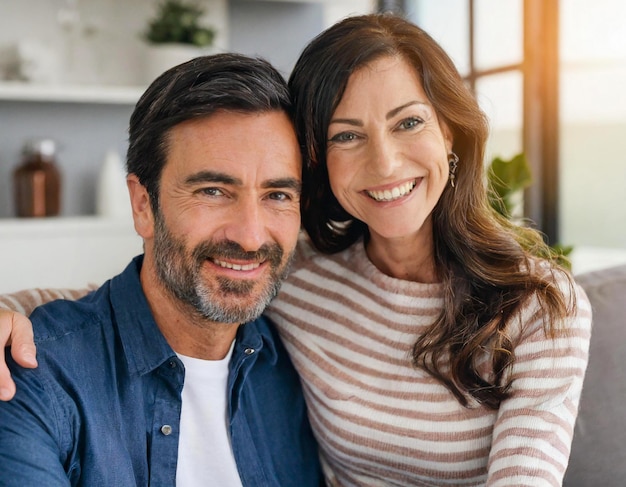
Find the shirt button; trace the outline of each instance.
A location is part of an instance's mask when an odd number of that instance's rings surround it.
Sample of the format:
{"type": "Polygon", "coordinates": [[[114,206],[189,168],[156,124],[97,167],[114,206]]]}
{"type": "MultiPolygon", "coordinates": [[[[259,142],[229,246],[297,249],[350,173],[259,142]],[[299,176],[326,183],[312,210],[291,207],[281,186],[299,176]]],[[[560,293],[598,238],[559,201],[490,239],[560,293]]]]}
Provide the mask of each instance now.
{"type": "Polygon", "coordinates": [[[255,349],[251,348],[246,348],[244,351],[245,354],[248,355],[253,355],[251,354],[255,353],[255,349]]]}
{"type": "Polygon", "coordinates": [[[177,365],[175,361],[174,360],[170,360],[168,364],[171,369],[172,367],[172,369],[177,367],[177,365]]]}
{"type": "Polygon", "coordinates": [[[170,435],[172,432],[172,428],[170,425],[164,424],[160,429],[161,433],[166,436],[170,435]]]}

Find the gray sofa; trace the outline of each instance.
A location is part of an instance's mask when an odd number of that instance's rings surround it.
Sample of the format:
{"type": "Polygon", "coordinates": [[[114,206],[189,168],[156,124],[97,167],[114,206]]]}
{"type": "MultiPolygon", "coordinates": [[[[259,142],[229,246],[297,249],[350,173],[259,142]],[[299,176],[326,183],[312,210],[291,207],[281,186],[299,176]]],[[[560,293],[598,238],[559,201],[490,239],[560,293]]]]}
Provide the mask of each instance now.
{"type": "Polygon", "coordinates": [[[593,311],[593,324],[588,367],[585,378],[569,465],[563,485],[567,487],[626,487],[626,265],[577,275],[576,280],[585,290],[591,302],[593,311]]]}

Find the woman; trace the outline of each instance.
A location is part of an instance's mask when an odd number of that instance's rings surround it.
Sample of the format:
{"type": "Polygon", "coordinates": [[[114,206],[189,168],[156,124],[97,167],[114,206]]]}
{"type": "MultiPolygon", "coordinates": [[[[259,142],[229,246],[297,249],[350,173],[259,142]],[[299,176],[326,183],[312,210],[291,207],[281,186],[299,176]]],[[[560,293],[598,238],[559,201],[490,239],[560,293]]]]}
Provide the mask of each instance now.
{"type": "Polygon", "coordinates": [[[268,313],[276,323],[302,377],[311,419],[318,438],[329,482],[338,485],[560,485],[567,461],[587,355],[590,326],[589,304],[564,271],[537,257],[550,255],[537,232],[517,227],[497,217],[486,202],[483,160],[488,124],[448,56],[424,31],[394,16],[374,15],[346,19],[320,35],[305,48],[289,79],[305,160],[302,219],[313,246],[303,243],[292,274],[268,313]]]}
{"type": "Polygon", "coordinates": [[[488,124],[447,54],[422,30],[399,17],[381,14],[348,18],[324,31],[305,48],[289,80],[296,109],[296,124],[304,151],[302,222],[310,238],[302,238],[292,274],[267,312],[277,325],[303,381],[311,421],[317,437],[329,485],[560,485],[566,467],[588,353],[591,313],[587,299],[565,271],[552,262],[549,250],[536,232],[515,226],[497,216],[487,203],[482,164],[488,124]]]}

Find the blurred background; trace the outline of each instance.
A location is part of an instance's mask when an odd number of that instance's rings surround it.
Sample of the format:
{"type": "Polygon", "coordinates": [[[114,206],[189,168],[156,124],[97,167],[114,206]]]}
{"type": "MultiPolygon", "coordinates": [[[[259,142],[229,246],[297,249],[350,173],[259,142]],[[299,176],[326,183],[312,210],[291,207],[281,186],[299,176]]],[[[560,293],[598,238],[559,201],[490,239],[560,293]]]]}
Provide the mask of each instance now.
{"type": "Polygon", "coordinates": [[[530,166],[532,183],[520,199],[520,211],[555,244],[572,245],[573,272],[577,273],[626,262],[626,164],[623,160],[626,141],[626,99],[621,92],[626,83],[626,5],[620,0],[415,0],[393,1],[359,0],[195,0],[201,32],[210,31],[210,44],[177,46],[148,35],[164,0],[0,0],[0,292],[32,287],[73,287],[91,282],[98,283],[116,273],[141,247],[124,206],[115,203],[125,191],[121,173],[126,147],[126,128],[135,103],[157,72],[200,53],[232,51],[266,57],[287,77],[302,48],[316,34],[344,16],[382,10],[399,10],[430,33],[448,51],[489,116],[492,131],[486,159],[507,158],[523,153],[530,166]],[[54,141],[53,162],[61,178],[58,215],[17,218],[16,169],[25,162],[25,148],[42,139],[54,141]]]}
{"type": "Polygon", "coordinates": [[[522,152],[531,166],[532,182],[523,197],[523,214],[542,230],[550,243],[574,247],[571,256],[575,273],[626,261],[626,139],[626,98],[622,94],[626,81],[626,4],[618,0],[596,0],[592,2],[580,0],[410,0],[402,3],[410,17],[434,36],[453,58],[461,72],[474,87],[482,107],[489,116],[492,131],[487,158],[500,157],[508,159],[522,152]]]}

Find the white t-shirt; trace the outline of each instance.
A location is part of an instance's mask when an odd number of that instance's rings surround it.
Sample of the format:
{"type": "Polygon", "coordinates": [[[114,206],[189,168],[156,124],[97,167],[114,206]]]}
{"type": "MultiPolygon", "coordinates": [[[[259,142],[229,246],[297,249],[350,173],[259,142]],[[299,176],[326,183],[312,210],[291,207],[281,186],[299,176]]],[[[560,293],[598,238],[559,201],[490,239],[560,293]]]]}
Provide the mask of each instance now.
{"type": "Polygon", "coordinates": [[[178,355],[185,368],[185,378],[182,394],[182,402],[176,483],[177,487],[213,486],[226,487],[242,487],[232,450],[227,423],[227,384],[230,360],[234,346],[234,342],[225,359],[214,361],[205,360],[178,355]]]}

